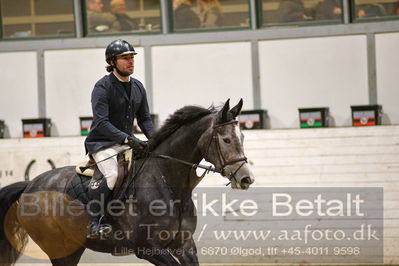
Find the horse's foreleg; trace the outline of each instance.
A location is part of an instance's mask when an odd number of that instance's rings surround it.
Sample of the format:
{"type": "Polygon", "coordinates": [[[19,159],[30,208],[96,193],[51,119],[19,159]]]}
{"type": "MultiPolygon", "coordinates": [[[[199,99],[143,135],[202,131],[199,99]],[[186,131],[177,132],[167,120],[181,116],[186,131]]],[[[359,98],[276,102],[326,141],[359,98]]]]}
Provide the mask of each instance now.
{"type": "Polygon", "coordinates": [[[199,263],[197,255],[197,251],[195,243],[193,239],[189,239],[185,241],[181,247],[179,247],[171,249],[172,254],[176,257],[177,257],[181,265],[187,265],[194,266],[199,265],[199,263]]]}
{"type": "Polygon", "coordinates": [[[146,260],[155,265],[160,266],[175,266],[180,265],[170,253],[168,250],[162,247],[152,246],[146,246],[148,247],[137,248],[136,253],[136,255],[138,258],[146,260]]]}

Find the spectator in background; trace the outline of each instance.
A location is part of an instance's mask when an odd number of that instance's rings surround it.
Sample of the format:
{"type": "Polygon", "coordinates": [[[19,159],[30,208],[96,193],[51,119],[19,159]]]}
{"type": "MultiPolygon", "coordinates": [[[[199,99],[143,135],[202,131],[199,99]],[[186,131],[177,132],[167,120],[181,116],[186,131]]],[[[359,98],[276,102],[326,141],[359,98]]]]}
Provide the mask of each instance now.
{"type": "Polygon", "coordinates": [[[395,6],[394,15],[399,15],[399,2],[398,0],[395,6]]]}
{"type": "Polygon", "coordinates": [[[386,16],[386,11],[384,7],[380,4],[369,4],[364,7],[357,10],[357,18],[361,18],[378,17],[386,16]]]}
{"type": "Polygon", "coordinates": [[[318,20],[336,20],[341,18],[342,16],[342,10],[340,4],[340,0],[324,0],[317,5],[315,9],[315,14],[316,12],[315,19],[318,20]]]}
{"type": "Polygon", "coordinates": [[[206,28],[217,27],[223,26],[223,15],[221,7],[219,0],[197,0],[200,10],[200,14],[199,16],[201,20],[201,26],[206,28]]]}
{"type": "Polygon", "coordinates": [[[190,0],[173,0],[174,20],[174,28],[177,29],[182,29],[199,28],[200,26],[200,20],[197,14],[193,11],[192,6],[192,4],[190,0]]]}
{"type": "Polygon", "coordinates": [[[88,25],[88,29],[89,33],[96,33],[109,31],[111,27],[115,20],[115,17],[108,13],[104,13],[103,10],[104,5],[102,1],[103,0],[87,0],[87,11],[88,25]]]}
{"type": "Polygon", "coordinates": [[[111,9],[111,13],[115,16],[116,19],[112,26],[112,30],[115,31],[129,31],[138,30],[138,24],[136,20],[129,17],[126,13],[127,9],[125,0],[111,0],[110,5],[111,9]]]}
{"type": "Polygon", "coordinates": [[[305,12],[304,3],[300,0],[283,0],[278,9],[278,14],[279,22],[283,23],[292,22],[298,22],[305,21],[313,19],[312,18],[306,15],[305,12]]]}

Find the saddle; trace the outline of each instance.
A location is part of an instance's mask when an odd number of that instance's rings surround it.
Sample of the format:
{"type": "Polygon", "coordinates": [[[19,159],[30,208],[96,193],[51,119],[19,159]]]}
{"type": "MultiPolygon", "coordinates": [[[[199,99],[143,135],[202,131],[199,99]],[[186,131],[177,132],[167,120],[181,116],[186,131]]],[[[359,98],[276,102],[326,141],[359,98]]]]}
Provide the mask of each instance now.
{"type": "MultiPolygon", "coordinates": [[[[89,159],[78,164],[75,168],[76,174],[69,183],[66,188],[66,194],[73,198],[78,200],[84,204],[88,204],[89,200],[87,193],[90,182],[97,182],[104,178],[102,174],[95,163],[94,159],[90,155],[89,159]]],[[[118,198],[120,195],[122,186],[125,180],[129,173],[129,169],[131,169],[131,165],[133,162],[132,150],[130,149],[122,153],[117,156],[118,166],[118,177],[115,186],[113,190],[113,199],[118,198]]]]}

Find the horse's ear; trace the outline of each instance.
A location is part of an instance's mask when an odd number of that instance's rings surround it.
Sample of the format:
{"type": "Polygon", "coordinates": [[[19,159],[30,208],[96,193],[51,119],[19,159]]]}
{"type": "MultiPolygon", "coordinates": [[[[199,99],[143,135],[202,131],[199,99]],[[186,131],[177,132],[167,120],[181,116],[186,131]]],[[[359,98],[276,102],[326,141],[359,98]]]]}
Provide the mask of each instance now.
{"type": "Polygon", "coordinates": [[[224,121],[222,122],[227,121],[228,118],[228,114],[230,107],[229,103],[230,99],[229,98],[224,105],[221,111],[221,120],[224,121]]]}
{"type": "Polygon", "coordinates": [[[235,119],[240,113],[243,105],[243,99],[241,98],[238,104],[231,109],[230,111],[232,114],[235,119]]]}

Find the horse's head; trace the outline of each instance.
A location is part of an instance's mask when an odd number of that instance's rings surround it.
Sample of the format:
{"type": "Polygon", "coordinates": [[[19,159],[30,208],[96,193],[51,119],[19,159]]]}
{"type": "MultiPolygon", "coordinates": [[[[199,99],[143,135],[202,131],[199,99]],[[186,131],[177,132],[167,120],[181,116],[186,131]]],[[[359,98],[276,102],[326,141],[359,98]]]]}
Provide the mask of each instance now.
{"type": "Polygon", "coordinates": [[[216,115],[211,128],[208,129],[201,137],[198,143],[200,149],[205,159],[219,169],[222,175],[230,180],[232,188],[244,189],[248,189],[250,185],[254,182],[254,177],[248,165],[247,159],[244,154],[243,145],[244,137],[240,130],[239,124],[236,118],[240,113],[243,103],[242,98],[237,105],[230,110],[228,99],[223,107],[216,115]]]}

